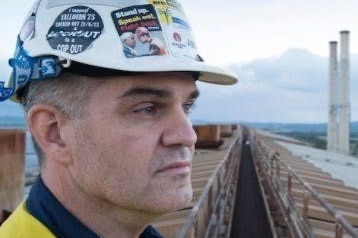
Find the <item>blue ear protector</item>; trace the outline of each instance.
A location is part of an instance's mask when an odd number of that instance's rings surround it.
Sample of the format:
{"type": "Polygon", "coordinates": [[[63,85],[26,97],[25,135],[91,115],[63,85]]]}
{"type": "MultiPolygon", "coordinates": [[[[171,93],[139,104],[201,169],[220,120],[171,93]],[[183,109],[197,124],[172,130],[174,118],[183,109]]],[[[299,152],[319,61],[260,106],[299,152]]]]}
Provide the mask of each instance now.
{"type": "Polygon", "coordinates": [[[9,64],[12,68],[12,74],[9,80],[10,82],[7,87],[4,86],[4,82],[0,82],[0,101],[4,101],[8,99],[14,95],[18,89],[22,88],[28,83],[34,80],[42,80],[57,77],[62,70],[61,63],[57,57],[52,56],[36,57],[32,57],[27,54],[22,45],[22,41],[18,38],[15,52],[14,57],[9,60],[9,64]]]}

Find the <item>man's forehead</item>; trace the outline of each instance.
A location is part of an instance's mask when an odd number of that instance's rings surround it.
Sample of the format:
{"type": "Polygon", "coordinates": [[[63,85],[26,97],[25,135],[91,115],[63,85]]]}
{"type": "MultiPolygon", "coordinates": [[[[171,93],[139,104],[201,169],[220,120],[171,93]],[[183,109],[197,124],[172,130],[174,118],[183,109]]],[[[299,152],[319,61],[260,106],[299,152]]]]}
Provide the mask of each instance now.
{"type": "Polygon", "coordinates": [[[160,73],[144,73],[136,75],[124,76],[112,76],[103,81],[103,90],[115,91],[119,94],[116,96],[124,95],[145,94],[145,92],[163,91],[162,96],[165,91],[171,94],[181,93],[186,94],[191,94],[198,91],[196,85],[196,81],[193,75],[189,73],[183,72],[164,72],[160,73]]]}
{"type": "Polygon", "coordinates": [[[146,78],[138,80],[132,80],[124,92],[123,92],[122,96],[141,95],[150,95],[164,98],[165,97],[170,97],[176,94],[183,94],[183,96],[198,95],[198,90],[194,78],[187,75],[180,75],[179,77],[169,78],[164,76],[150,79],[146,78]]]}
{"type": "Polygon", "coordinates": [[[175,86],[184,85],[196,87],[195,84],[196,79],[192,73],[182,72],[159,72],[153,73],[150,72],[146,73],[139,73],[139,74],[120,76],[122,75],[110,77],[111,81],[118,81],[119,84],[125,84],[134,87],[140,85],[147,85],[159,87],[170,86],[175,86]]]}

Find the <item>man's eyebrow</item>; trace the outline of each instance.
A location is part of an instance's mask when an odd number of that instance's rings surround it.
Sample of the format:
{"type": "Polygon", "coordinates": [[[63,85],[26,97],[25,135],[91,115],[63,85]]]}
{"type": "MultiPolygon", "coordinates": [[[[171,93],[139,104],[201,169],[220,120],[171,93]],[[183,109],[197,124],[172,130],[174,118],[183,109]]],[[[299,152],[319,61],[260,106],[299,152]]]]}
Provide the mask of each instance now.
{"type": "Polygon", "coordinates": [[[150,87],[146,87],[140,86],[139,87],[135,87],[130,89],[119,96],[118,98],[132,97],[135,96],[155,96],[159,98],[167,98],[171,96],[172,94],[172,92],[165,90],[150,87]]]}
{"type": "Polygon", "coordinates": [[[194,89],[196,90],[191,93],[189,98],[192,99],[197,99],[199,96],[200,95],[200,91],[198,89],[194,89]]]}

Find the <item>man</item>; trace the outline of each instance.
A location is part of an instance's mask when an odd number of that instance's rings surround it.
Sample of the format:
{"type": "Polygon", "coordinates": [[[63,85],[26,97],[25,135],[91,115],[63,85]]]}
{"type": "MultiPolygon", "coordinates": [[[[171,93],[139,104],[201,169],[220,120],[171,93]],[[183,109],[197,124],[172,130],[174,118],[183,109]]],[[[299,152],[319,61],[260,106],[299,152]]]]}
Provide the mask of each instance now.
{"type": "Polygon", "coordinates": [[[143,27],[138,27],[135,32],[138,39],[138,40],[144,44],[149,44],[149,54],[152,55],[165,55],[166,53],[164,44],[159,38],[150,36],[150,33],[147,28],[143,27]]]}
{"type": "MultiPolygon", "coordinates": [[[[178,54],[155,57],[126,58],[122,46],[111,16],[125,17],[124,10],[146,6],[147,1],[92,1],[88,4],[77,4],[78,0],[40,0],[35,3],[20,32],[15,57],[9,61],[13,69],[11,76],[5,85],[0,84],[0,100],[12,99],[21,103],[25,111],[28,128],[32,135],[38,155],[42,159],[41,172],[28,197],[14,212],[0,228],[0,238],[15,238],[20,237],[33,238],[64,237],[68,238],[163,237],[149,224],[162,215],[186,207],[192,198],[192,190],[190,178],[192,159],[196,137],[189,119],[189,113],[199,94],[195,81],[199,80],[219,84],[232,84],[236,82],[235,74],[203,63],[194,48],[191,56],[178,54]]],[[[175,3],[172,11],[182,11],[174,7],[181,6],[175,3]]],[[[163,26],[171,27],[170,23],[162,22],[163,26]]]]}
{"type": "Polygon", "coordinates": [[[127,58],[132,58],[137,56],[137,53],[135,49],[136,45],[135,35],[131,32],[126,32],[122,34],[121,38],[123,45],[123,49],[124,53],[127,58]]]}

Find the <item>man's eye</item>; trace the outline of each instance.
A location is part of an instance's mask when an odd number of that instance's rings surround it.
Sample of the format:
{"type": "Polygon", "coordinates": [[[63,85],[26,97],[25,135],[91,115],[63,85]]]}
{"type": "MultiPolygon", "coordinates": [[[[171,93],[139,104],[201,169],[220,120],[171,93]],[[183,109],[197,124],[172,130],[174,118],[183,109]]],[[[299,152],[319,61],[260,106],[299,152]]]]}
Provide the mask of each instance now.
{"type": "Polygon", "coordinates": [[[196,106],[195,102],[191,101],[192,102],[185,103],[183,106],[184,112],[187,114],[189,114],[193,111],[196,106]]]}
{"type": "Polygon", "coordinates": [[[152,103],[144,103],[139,105],[137,105],[134,109],[133,107],[133,112],[137,114],[152,115],[158,112],[158,110],[157,106],[152,103]]]}
{"type": "Polygon", "coordinates": [[[152,114],[155,114],[157,111],[155,107],[153,106],[145,106],[147,107],[142,107],[134,110],[135,113],[152,114]]]}

